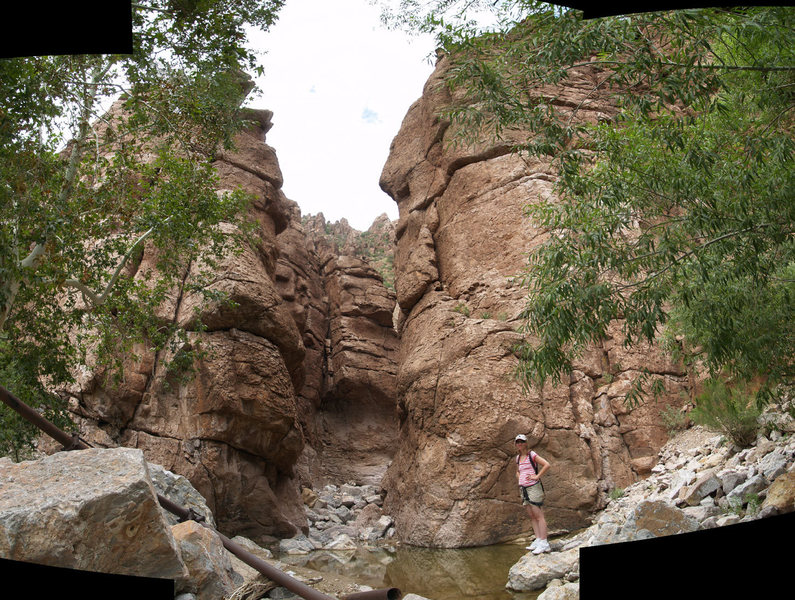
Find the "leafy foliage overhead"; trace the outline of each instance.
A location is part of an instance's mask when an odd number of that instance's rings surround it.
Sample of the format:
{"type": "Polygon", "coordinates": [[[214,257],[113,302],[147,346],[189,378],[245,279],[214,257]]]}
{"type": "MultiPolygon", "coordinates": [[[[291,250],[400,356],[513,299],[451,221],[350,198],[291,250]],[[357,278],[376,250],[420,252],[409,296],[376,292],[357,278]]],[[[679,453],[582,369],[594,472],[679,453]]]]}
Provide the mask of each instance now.
{"type": "MultiPolygon", "coordinates": [[[[24,400],[43,409],[60,405],[46,390],[71,380],[74,366],[82,362],[89,347],[102,365],[121,361],[138,342],[156,350],[184,348],[185,335],[176,324],[156,315],[155,309],[175,290],[205,292],[215,258],[239,245],[240,239],[228,231],[244,231],[247,198],[241,191],[219,195],[211,162],[218,147],[229,146],[241,124],[240,103],[253,86],[246,73],[261,73],[255,52],[246,46],[246,28],[270,28],[284,0],[142,0],[133,4],[134,54],[126,55],[45,56],[0,60],[0,377],[4,386],[24,400]],[[133,277],[145,249],[157,258],[157,270],[133,277]]],[[[28,435],[3,422],[0,451],[19,448],[28,435]]]]}
{"type": "Polygon", "coordinates": [[[488,135],[513,142],[516,150],[552,161],[558,176],[552,197],[530,199],[526,212],[549,235],[545,244],[532,254],[520,279],[528,290],[519,375],[529,387],[570,371],[580,350],[607,337],[610,323],[621,322],[626,346],[663,337],[669,351],[712,376],[727,373],[740,380],[761,379],[763,396],[778,384],[792,385],[795,374],[795,184],[792,165],[795,86],[795,10],[789,7],[686,10],[583,20],[581,13],[532,1],[464,2],[450,0],[419,4],[408,0],[391,17],[391,23],[436,33],[450,61],[447,80],[462,100],[447,108],[444,116],[458,124],[466,142],[488,135]],[[577,107],[561,102],[561,94],[575,81],[582,85],[584,71],[591,75],[592,87],[577,107]],[[605,108],[601,119],[583,118],[596,104],[605,108]],[[493,16],[488,27],[481,27],[483,10],[493,16]]]}

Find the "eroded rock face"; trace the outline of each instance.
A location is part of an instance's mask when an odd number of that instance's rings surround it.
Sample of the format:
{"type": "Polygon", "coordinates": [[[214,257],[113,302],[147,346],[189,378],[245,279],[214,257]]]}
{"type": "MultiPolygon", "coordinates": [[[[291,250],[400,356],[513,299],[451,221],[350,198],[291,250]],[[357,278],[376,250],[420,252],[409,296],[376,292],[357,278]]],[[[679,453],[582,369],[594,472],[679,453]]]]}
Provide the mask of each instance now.
{"type": "Polygon", "coordinates": [[[283,250],[277,268],[277,286],[302,333],[306,354],[303,387],[299,395],[300,401],[307,409],[302,423],[309,442],[300,463],[299,474],[306,486],[318,488],[327,483],[354,482],[361,484],[379,483],[394,453],[398,429],[395,394],[397,335],[392,322],[395,303],[394,293],[385,286],[382,275],[368,262],[373,256],[364,256],[361,240],[376,237],[391,241],[389,222],[377,221],[365,235],[354,231],[345,223],[326,224],[322,214],[301,220],[299,212],[287,230],[278,236],[283,250]]]}
{"type": "MultiPolygon", "coordinates": [[[[165,362],[173,357],[142,346],[125,367],[124,380],[116,384],[99,371],[83,372],[75,389],[70,390],[72,409],[82,426],[83,437],[98,445],[140,447],[150,460],[184,476],[206,497],[221,529],[232,534],[245,534],[257,540],[264,535],[289,536],[306,526],[293,467],[305,447],[296,391],[303,385],[306,352],[300,329],[275,285],[278,250],[277,235],[288,226],[290,204],[281,191],[282,176],[273,150],[263,142],[270,125],[269,111],[254,112],[257,123],[238,135],[236,152],[221,152],[214,165],[219,175],[221,190],[241,187],[255,196],[249,212],[258,227],[256,241],[220,261],[211,289],[226,293],[232,302],[203,306],[197,296],[177,289],[160,309],[160,318],[178,323],[191,332],[188,344],[201,346],[207,352],[195,364],[196,375],[185,381],[166,373],[165,362]]],[[[133,276],[142,278],[156,264],[152,249],[147,248],[133,276]]]]}
{"type": "MultiPolygon", "coordinates": [[[[264,536],[291,537],[308,526],[299,495],[299,484],[315,487],[332,482],[378,483],[393,455],[398,428],[395,395],[397,337],[392,321],[396,298],[367,260],[377,257],[390,265],[392,225],[387,218],[378,219],[371,230],[360,234],[344,223],[326,224],[322,216],[309,217],[305,228],[298,207],[281,193],[282,177],[274,151],[265,142],[271,113],[262,110],[248,115],[255,125],[238,135],[235,152],[220,152],[215,163],[222,191],[240,188],[254,195],[249,215],[259,227],[253,243],[221,259],[209,290],[223,293],[229,301],[209,304],[188,289],[174,291],[158,310],[159,319],[179,324],[191,333],[187,344],[204,349],[191,378],[183,380],[165,370],[172,353],[155,353],[143,345],[126,361],[123,381],[110,381],[101,371],[88,369],[70,391],[70,407],[81,425],[81,436],[95,444],[109,446],[121,445],[143,449],[148,459],[187,478],[206,499],[222,532],[261,541],[264,536]]],[[[155,251],[149,247],[128,275],[144,279],[157,265],[155,251]]],[[[186,278],[196,273],[197,265],[186,265],[186,278]]]]}
{"type": "MultiPolygon", "coordinates": [[[[451,147],[451,126],[435,115],[451,98],[446,87],[440,84],[446,63],[442,57],[419,100],[412,105],[393,144],[379,183],[399,205],[400,219],[396,229],[395,284],[398,307],[396,321],[401,340],[398,356],[397,386],[401,419],[398,451],[383,483],[388,492],[384,510],[395,516],[398,535],[410,544],[449,547],[490,544],[512,537],[529,526],[517,499],[513,437],[526,432],[534,449],[554,465],[545,480],[547,517],[553,529],[584,526],[590,513],[603,504],[605,490],[630,483],[653,466],[656,453],[667,438],[658,413],[669,402],[682,402],[678,395],[688,385],[683,369],[669,363],[655,348],[622,349],[618,322],[605,343],[584,355],[565,384],[524,395],[513,374],[518,362],[511,349],[519,339],[516,329],[525,291],[510,280],[522,270],[526,253],[545,238],[523,215],[523,206],[552,192],[554,172],[548,163],[511,154],[508,143],[451,147]],[[665,401],[629,411],[623,401],[631,381],[643,367],[662,377],[667,393],[665,401]]],[[[582,71],[581,81],[564,91],[564,102],[577,107],[586,90],[593,90],[593,73],[582,71]]],[[[599,119],[610,112],[609,103],[592,102],[584,118],[599,119]]]]}

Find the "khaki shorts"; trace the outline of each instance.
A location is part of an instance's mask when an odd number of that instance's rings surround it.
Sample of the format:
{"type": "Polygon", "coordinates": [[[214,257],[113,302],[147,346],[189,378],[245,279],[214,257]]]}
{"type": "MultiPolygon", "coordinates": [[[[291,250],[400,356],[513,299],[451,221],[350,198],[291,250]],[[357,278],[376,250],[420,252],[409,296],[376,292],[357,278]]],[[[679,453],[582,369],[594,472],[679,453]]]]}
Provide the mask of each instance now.
{"type": "Polygon", "coordinates": [[[544,492],[541,483],[537,483],[528,487],[520,486],[520,492],[522,499],[522,505],[529,505],[542,506],[544,499],[544,492]]]}

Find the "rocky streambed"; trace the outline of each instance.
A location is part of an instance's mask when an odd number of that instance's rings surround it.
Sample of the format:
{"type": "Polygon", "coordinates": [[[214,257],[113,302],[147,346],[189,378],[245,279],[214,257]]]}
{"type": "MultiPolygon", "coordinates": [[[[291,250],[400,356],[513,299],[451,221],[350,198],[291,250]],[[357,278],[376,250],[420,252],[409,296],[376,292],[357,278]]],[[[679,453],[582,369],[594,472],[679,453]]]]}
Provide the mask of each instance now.
{"type": "MultiPolygon", "coordinates": [[[[471,590],[482,584],[472,572],[485,570],[484,564],[495,562],[498,547],[454,550],[424,549],[401,546],[397,541],[392,517],[382,512],[382,492],[375,486],[328,486],[318,491],[304,490],[309,533],[279,543],[286,564],[313,568],[325,572],[344,572],[348,577],[376,585],[391,576],[395,585],[402,564],[421,563],[411,576],[420,577],[423,569],[427,576],[443,580],[446,569],[459,574],[454,584],[439,583],[438,597],[426,592],[431,600],[444,600],[449,597],[570,599],[580,597],[580,550],[585,547],[649,539],[723,527],[763,519],[795,510],[795,426],[790,418],[783,415],[749,448],[734,447],[724,436],[697,426],[678,433],[662,448],[651,476],[623,489],[613,489],[608,507],[594,516],[593,525],[576,533],[560,536],[551,541],[553,553],[536,555],[519,550],[529,539],[518,539],[522,545],[501,544],[504,556],[512,555],[515,561],[503,576],[504,593],[482,591],[481,595],[469,596],[471,590]],[[470,569],[468,561],[480,551],[481,558],[475,558],[470,569]],[[462,588],[457,592],[448,591],[457,586],[462,588]]],[[[501,577],[497,569],[491,577],[501,577]]]]}
{"type": "Polygon", "coordinates": [[[304,554],[316,550],[356,550],[358,543],[373,544],[394,538],[395,532],[393,519],[382,511],[384,493],[379,486],[347,483],[340,486],[328,484],[318,492],[303,487],[302,493],[308,525],[308,534],[301,534],[292,538],[281,540],[278,550],[287,554],[304,554]]]}
{"type": "MultiPolygon", "coordinates": [[[[743,449],[733,446],[723,436],[696,426],[676,435],[662,449],[651,476],[621,490],[615,490],[607,507],[595,516],[593,525],[575,535],[551,541],[553,553],[537,555],[527,553],[510,570],[506,588],[519,591],[545,590],[537,597],[542,600],[579,598],[580,548],[655,538],[739,524],[795,511],[795,429],[791,418],[780,416],[766,435],[760,435],[751,447],[743,449]]],[[[736,548],[737,554],[747,556],[748,548],[736,548]]],[[[766,540],[758,540],[759,548],[764,548],[766,540]]],[[[770,573],[760,573],[758,578],[770,577],[770,573]]]]}
{"type": "Polygon", "coordinates": [[[302,489],[309,531],[289,539],[282,539],[273,551],[286,569],[301,569],[327,576],[341,576],[360,585],[374,588],[397,587],[411,600],[523,600],[538,595],[511,592],[503,587],[509,569],[522,555],[524,545],[506,544],[476,548],[456,549],[421,548],[398,543],[393,518],[382,510],[385,492],[378,486],[347,483],[340,485],[327,485],[318,490],[302,489]]]}
{"type": "MultiPolygon", "coordinates": [[[[304,511],[308,521],[304,533],[264,548],[238,535],[232,541],[313,587],[337,597],[369,588],[398,587],[411,599],[446,600],[450,599],[507,600],[578,598],[580,594],[581,550],[596,546],[676,536],[709,529],[728,530],[732,526],[767,519],[771,522],[795,508],[795,423],[788,417],[771,423],[750,448],[735,448],[721,436],[697,427],[681,432],[663,447],[649,477],[622,490],[613,490],[611,501],[587,529],[551,539],[553,552],[536,556],[525,552],[526,538],[514,544],[467,549],[428,549],[399,544],[393,518],[384,512],[383,492],[377,485],[329,485],[317,490],[303,489],[304,511]]],[[[140,450],[117,449],[66,452],[19,464],[0,458],[0,557],[94,571],[175,579],[179,600],[247,600],[294,597],[285,588],[279,588],[225,550],[215,534],[193,521],[178,522],[159,508],[154,491],[213,520],[204,500],[186,479],[145,461],[140,450]]],[[[747,565],[749,558],[771,544],[761,540],[749,548],[729,548],[747,565]]],[[[758,569],[753,580],[781,582],[787,578],[785,570],[758,569]]],[[[777,532],[784,542],[793,532],[777,532]]]]}

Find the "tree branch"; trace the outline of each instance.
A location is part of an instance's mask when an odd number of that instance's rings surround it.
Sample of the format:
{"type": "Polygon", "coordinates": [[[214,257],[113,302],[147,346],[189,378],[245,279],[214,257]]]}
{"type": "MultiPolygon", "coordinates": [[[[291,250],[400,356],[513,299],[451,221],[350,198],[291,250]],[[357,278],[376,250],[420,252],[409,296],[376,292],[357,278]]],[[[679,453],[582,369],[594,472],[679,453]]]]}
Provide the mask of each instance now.
{"type": "MultiPolygon", "coordinates": [[[[131,257],[134,251],[150,237],[155,232],[156,228],[154,225],[140,236],[127,251],[118,265],[111,278],[100,296],[96,297],[97,304],[101,304],[105,302],[122,271],[131,257]]],[[[169,217],[163,221],[163,224],[167,223],[171,217],[169,217]]]]}
{"type": "Polygon", "coordinates": [[[618,287],[616,291],[639,287],[658,277],[673,268],[684,260],[697,254],[704,249],[723,240],[756,230],[766,228],[774,225],[774,223],[764,223],[740,230],[732,231],[702,243],[678,257],[674,257],[671,262],[663,268],[651,274],[642,280],[637,282],[618,287]]]}
{"type": "Polygon", "coordinates": [[[78,289],[81,293],[86,303],[90,303],[95,306],[100,304],[96,295],[91,289],[80,281],[72,278],[73,279],[68,279],[63,282],[64,285],[78,289]]]}
{"type": "MultiPolygon", "coordinates": [[[[71,278],[64,281],[63,284],[74,288],[80,291],[86,301],[95,307],[100,306],[106,302],[120,276],[136,249],[140,247],[156,230],[155,225],[141,235],[130,247],[120,261],[110,279],[103,290],[100,294],[95,293],[92,289],[77,279],[71,278]]],[[[169,221],[170,217],[163,221],[163,224],[169,221]]]]}
{"type": "MultiPolygon", "coordinates": [[[[750,71],[765,72],[788,72],[795,71],[795,65],[791,66],[763,66],[741,65],[730,65],[696,64],[688,65],[686,64],[666,61],[659,63],[663,66],[686,68],[692,68],[708,70],[750,71]]],[[[632,63],[616,60],[598,60],[594,61],[587,61],[570,65],[568,68],[574,68],[588,66],[597,66],[602,65],[606,66],[627,65],[632,63]]]]}
{"type": "Polygon", "coordinates": [[[2,330],[14,304],[21,285],[27,278],[24,272],[35,269],[46,250],[44,243],[38,242],[30,253],[18,265],[23,272],[18,278],[6,282],[3,286],[4,292],[2,300],[3,304],[0,314],[0,332],[2,330]]]}

